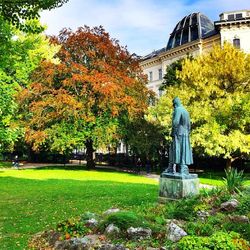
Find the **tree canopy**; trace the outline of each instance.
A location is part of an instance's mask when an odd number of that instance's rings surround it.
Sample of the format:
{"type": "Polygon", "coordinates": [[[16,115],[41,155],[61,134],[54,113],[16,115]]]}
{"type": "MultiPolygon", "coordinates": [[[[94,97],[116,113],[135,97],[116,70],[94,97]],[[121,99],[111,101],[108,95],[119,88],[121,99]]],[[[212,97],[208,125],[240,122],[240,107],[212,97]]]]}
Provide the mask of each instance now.
{"type": "Polygon", "coordinates": [[[123,123],[132,117],[142,114],[147,107],[147,100],[150,94],[146,86],[146,78],[142,73],[137,60],[124,47],[120,46],[117,40],[111,39],[108,33],[101,27],[90,28],[86,26],[79,28],[76,32],[66,29],[62,30],[58,37],[54,37],[54,42],[62,46],[57,55],[60,60],[59,64],[43,61],[33,76],[33,83],[20,94],[22,107],[28,111],[30,115],[25,117],[26,129],[26,140],[33,145],[34,150],[45,148],[59,152],[66,153],[77,147],[87,146],[88,166],[93,167],[94,163],[91,157],[94,148],[110,144],[115,140],[119,140],[119,124],[123,123]]]}
{"type": "MultiPolygon", "coordinates": [[[[33,71],[38,65],[42,59],[53,60],[53,56],[58,49],[58,46],[51,46],[49,41],[43,34],[27,34],[19,30],[12,26],[1,17],[0,18],[0,36],[3,41],[0,45],[0,90],[1,94],[0,101],[0,152],[4,151],[13,150],[14,144],[23,133],[21,127],[17,124],[18,116],[17,110],[18,106],[15,97],[21,89],[30,83],[30,77],[33,71]]],[[[35,23],[38,21],[29,21],[35,23]]]]}
{"type": "Polygon", "coordinates": [[[177,74],[181,82],[179,86],[171,86],[167,87],[165,96],[160,99],[158,106],[151,108],[151,119],[157,119],[163,125],[167,126],[167,131],[170,132],[172,107],[172,99],[178,95],[190,113],[192,122],[192,132],[191,137],[194,150],[197,154],[227,158],[228,166],[239,157],[249,156],[250,152],[250,55],[245,53],[229,44],[224,44],[223,48],[217,46],[209,53],[191,60],[187,59],[183,62],[182,69],[177,74]]]}
{"type": "Polygon", "coordinates": [[[68,1],[69,0],[13,0],[0,0],[0,16],[1,16],[7,21],[11,23],[17,27],[18,28],[23,30],[24,31],[32,31],[39,32],[41,31],[43,27],[42,26],[38,26],[34,27],[24,22],[31,19],[36,19],[40,18],[39,11],[44,10],[50,10],[54,8],[62,6],[62,5],[68,1]]]}

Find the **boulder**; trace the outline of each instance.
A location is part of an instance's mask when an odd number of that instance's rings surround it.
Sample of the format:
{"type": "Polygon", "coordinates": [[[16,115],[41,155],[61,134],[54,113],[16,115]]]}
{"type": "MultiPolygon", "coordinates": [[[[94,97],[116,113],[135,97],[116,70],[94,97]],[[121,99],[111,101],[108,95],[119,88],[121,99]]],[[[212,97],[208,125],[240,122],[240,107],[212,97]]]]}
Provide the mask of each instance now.
{"type": "Polygon", "coordinates": [[[97,249],[100,250],[129,250],[122,245],[118,245],[120,244],[115,245],[107,243],[105,244],[104,244],[99,248],[97,249]]]}
{"type": "Polygon", "coordinates": [[[73,238],[69,240],[57,241],[54,248],[56,250],[66,250],[64,249],[71,250],[87,250],[101,246],[101,243],[98,235],[88,235],[82,238],[73,238]]]}
{"type": "Polygon", "coordinates": [[[223,203],[220,205],[220,209],[224,211],[229,211],[229,212],[233,211],[239,206],[239,202],[235,199],[232,199],[228,201],[223,203]]]}
{"type": "Polygon", "coordinates": [[[173,241],[171,242],[176,242],[180,240],[182,237],[187,236],[187,233],[181,228],[177,225],[175,223],[171,222],[172,223],[168,224],[167,229],[167,239],[173,241]]]}
{"type": "Polygon", "coordinates": [[[249,223],[249,218],[247,216],[241,215],[232,215],[230,217],[229,215],[229,219],[233,222],[238,223],[249,223]]]}
{"type": "Polygon", "coordinates": [[[106,215],[110,215],[110,214],[119,212],[121,210],[118,208],[112,208],[110,209],[109,209],[102,214],[106,215]]]}
{"type": "Polygon", "coordinates": [[[86,239],[82,238],[75,238],[73,239],[61,241],[57,241],[55,244],[54,249],[57,250],[66,250],[64,249],[71,250],[88,250],[90,247],[89,243],[86,239]]]}
{"type": "Polygon", "coordinates": [[[128,236],[129,238],[138,239],[143,239],[150,238],[152,234],[152,230],[148,228],[143,228],[139,227],[137,228],[131,227],[127,229],[128,236]]]}
{"type": "Polygon", "coordinates": [[[85,225],[91,228],[96,227],[98,225],[98,221],[94,218],[93,218],[86,220],[85,225]]]}
{"type": "Polygon", "coordinates": [[[105,230],[105,234],[109,235],[110,236],[118,235],[120,233],[120,229],[113,224],[110,224],[110,226],[109,224],[105,230]]]}
{"type": "Polygon", "coordinates": [[[206,211],[202,211],[204,210],[200,211],[197,211],[197,215],[198,219],[203,220],[201,221],[205,221],[209,215],[210,214],[206,211]]]}

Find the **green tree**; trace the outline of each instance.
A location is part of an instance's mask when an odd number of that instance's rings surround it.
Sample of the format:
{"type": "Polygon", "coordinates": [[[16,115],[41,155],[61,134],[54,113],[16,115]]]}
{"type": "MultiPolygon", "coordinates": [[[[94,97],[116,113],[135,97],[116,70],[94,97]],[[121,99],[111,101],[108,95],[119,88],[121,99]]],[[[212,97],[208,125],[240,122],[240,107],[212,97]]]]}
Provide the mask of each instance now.
{"type": "Polygon", "coordinates": [[[174,85],[179,85],[180,83],[180,79],[177,77],[176,72],[182,70],[182,63],[184,59],[180,59],[167,66],[165,76],[164,74],[162,85],[161,83],[160,90],[164,90],[168,87],[174,85]]]}
{"type": "Polygon", "coordinates": [[[95,165],[93,154],[95,149],[111,144],[120,138],[120,122],[125,122],[135,116],[141,115],[147,107],[147,99],[150,93],[146,87],[146,78],[142,74],[137,59],[130,55],[126,49],[120,46],[117,40],[111,39],[108,33],[101,27],[90,28],[86,26],[78,29],[75,33],[70,30],[64,29],[54,41],[62,46],[57,55],[60,60],[59,64],[44,61],[33,76],[34,82],[29,88],[21,93],[20,98],[22,107],[32,115],[24,117],[26,128],[26,139],[36,151],[42,148],[59,152],[63,154],[71,151],[75,148],[85,146],[87,150],[87,167],[92,169],[95,165]]]}
{"type": "Polygon", "coordinates": [[[165,139],[163,129],[159,124],[155,124],[154,122],[150,122],[145,119],[146,118],[141,117],[136,119],[135,119],[128,123],[126,129],[127,132],[126,141],[131,151],[142,159],[159,159],[160,152],[162,148],[164,145],[165,139]]]}
{"type": "Polygon", "coordinates": [[[69,0],[12,0],[0,0],[0,16],[1,16],[7,21],[11,23],[18,28],[24,31],[29,31],[39,33],[45,28],[41,26],[33,26],[26,22],[25,21],[32,19],[39,19],[40,15],[39,16],[39,11],[44,10],[50,10],[61,6],[69,0]]]}
{"type": "MultiPolygon", "coordinates": [[[[46,58],[49,60],[54,60],[53,56],[58,49],[58,46],[51,46],[48,39],[43,34],[27,34],[18,30],[7,22],[0,16],[0,38],[2,42],[0,44],[0,90],[1,94],[0,101],[0,151],[12,151],[15,143],[23,134],[23,131],[18,124],[18,115],[17,110],[18,106],[15,97],[21,89],[29,84],[30,76],[35,68],[36,68],[42,59],[46,58]]],[[[36,26],[38,21],[28,21],[36,26]]]]}
{"type": "Polygon", "coordinates": [[[170,139],[170,134],[172,106],[172,99],[178,95],[190,113],[192,122],[192,131],[191,138],[194,149],[196,153],[220,157],[227,159],[227,167],[230,168],[232,163],[235,159],[249,156],[250,152],[250,60],[250,56],[228,44],[224,44],[224,48],[216,47],[209,53],[192,60],[186,58],[181,71],[177,73],[181,82],[179,86],[169,86],[166,90],[166,95],[161,99],[156,107],[151,108],[150,119],[157,119],[161,124],[166,126],[169,141],[170,139]]]}

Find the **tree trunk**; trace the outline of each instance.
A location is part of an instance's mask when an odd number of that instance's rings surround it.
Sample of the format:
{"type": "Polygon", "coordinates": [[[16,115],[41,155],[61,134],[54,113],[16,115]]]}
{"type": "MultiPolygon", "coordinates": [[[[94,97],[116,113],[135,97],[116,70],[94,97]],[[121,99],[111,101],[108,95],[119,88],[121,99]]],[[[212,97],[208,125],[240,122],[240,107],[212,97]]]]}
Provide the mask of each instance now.
{"type": "Polygon", "coordinates": [[[87,166],[86,164],[87,169],[94,169],[95,167],[94,153],[93,142],[91,139],[88,139],[85,144],[86,148],[86,156],[87,166]]]}
{"type": "Polygon", "coordinates": [[[232,158],[227,158],[226,161],[226,169],[227,171],[231,170],[232,164],[232,162],[235,160],[232,158]]]}

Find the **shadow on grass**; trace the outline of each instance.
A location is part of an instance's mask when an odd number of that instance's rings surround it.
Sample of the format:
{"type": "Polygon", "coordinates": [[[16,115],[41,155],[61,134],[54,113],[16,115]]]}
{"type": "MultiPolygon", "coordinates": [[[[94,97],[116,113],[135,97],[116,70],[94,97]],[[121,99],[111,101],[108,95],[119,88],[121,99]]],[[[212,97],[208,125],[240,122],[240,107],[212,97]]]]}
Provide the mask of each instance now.
{"type": "Polygon", "coordinates": [[[36,168],[32,168],[35,170],[87,170],[86,165],[65,165],[61,164],[63,165],[47,166],[43,166],[36,168]]]}
{"type": "Polygon", "coordinates": [[[47,166],[36,168],[32,168],[35,170],[65,170],[80,171],[84,170],[85,171],[90,171],[107,172],[126,173],[130,174],[134,176],[136,176],[140,175],[134,172],[130,169],[128,169],[116,167],[109,166],[97,165],[96,168],[92,169],[87,169],[86,165],[56,165],[54,166],[47,166]]]}
{"type": "Polygon", "coordinates": [[[111,181],[100,181],[86,180],[82,181],[69,179],[45,179],[41,180],[10,177],[0,177],[1,200],[0,205],[1,217],[0,224],[0,228],[4,228],[0,241],[1,249],[27,249],[27,243],[29,238],[34,234],[45,229],[54,228],[57,223],[69,218],[78,216],[87,211],[100,213],[112,207],[118,207],[122,209],[140,206],[144,204],[153,203],[157,202],[158,192],[158,185],[131,183],[126,183],[111,181]]]}

